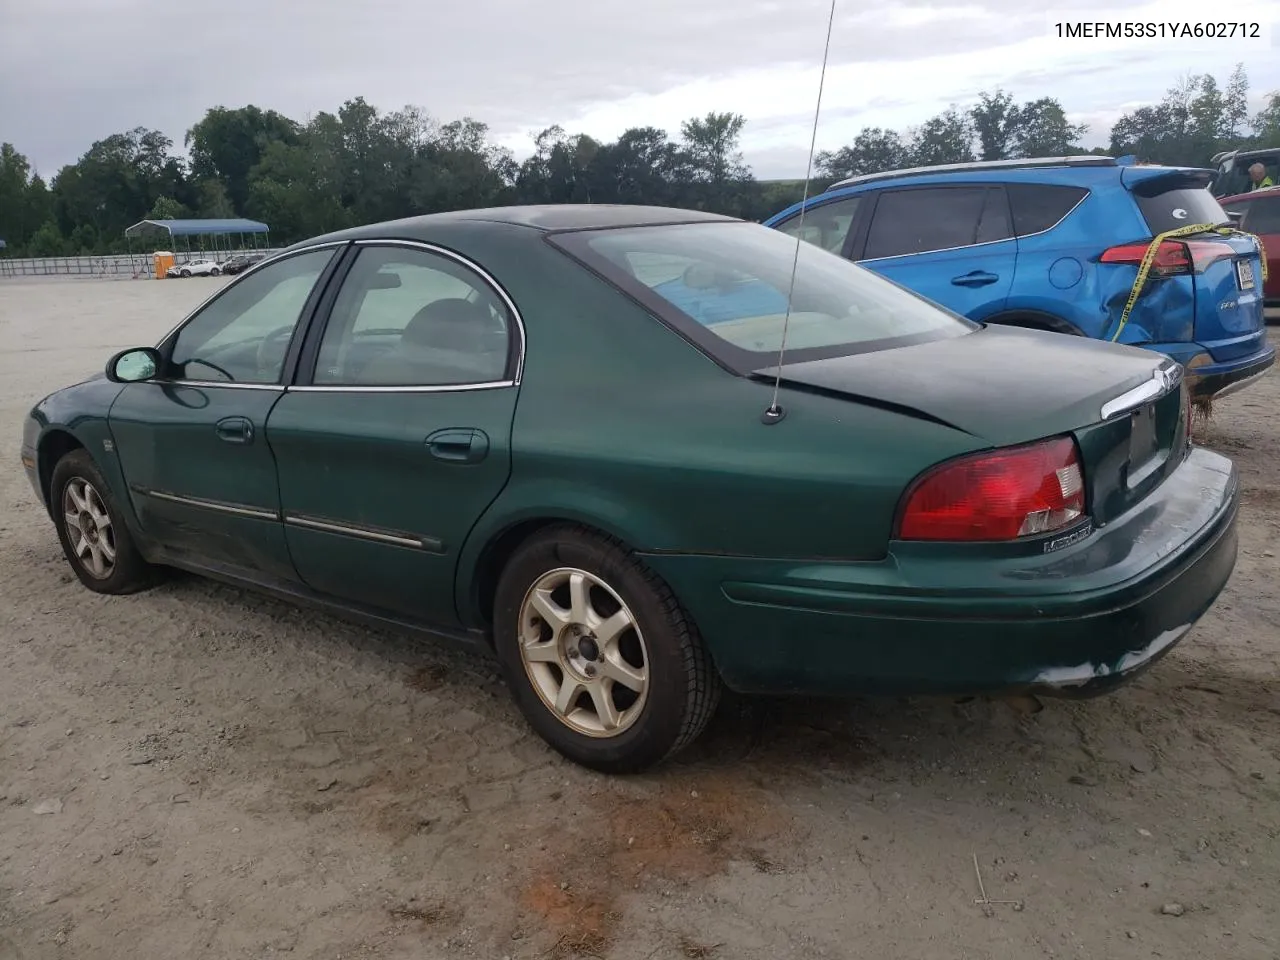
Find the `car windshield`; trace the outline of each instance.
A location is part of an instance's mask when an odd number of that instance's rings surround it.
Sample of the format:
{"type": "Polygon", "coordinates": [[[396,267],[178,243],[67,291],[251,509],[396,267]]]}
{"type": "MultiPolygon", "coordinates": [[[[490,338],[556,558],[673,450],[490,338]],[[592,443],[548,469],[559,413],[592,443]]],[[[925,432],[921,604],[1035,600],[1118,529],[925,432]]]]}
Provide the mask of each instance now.
{"type": "Polygon", "coordinates": [[[775,365],[786,322],[787,361],[798,361],[885,349],[965,334],[975,325],[843,258],[781,232],[754,224],[724,221],[588,231],[555,235],[553,241],[636,299],[730,367],[744,373],[775,365]],[[788,291],[792,310],[787,324],[788,291]]]}

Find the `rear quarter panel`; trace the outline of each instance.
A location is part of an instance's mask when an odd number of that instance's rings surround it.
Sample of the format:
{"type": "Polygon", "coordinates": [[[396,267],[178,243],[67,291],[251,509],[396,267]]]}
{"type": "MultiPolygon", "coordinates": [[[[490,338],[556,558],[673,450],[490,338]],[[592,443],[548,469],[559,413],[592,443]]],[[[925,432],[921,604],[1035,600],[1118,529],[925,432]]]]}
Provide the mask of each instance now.
{"type": "MultiPolygon", "coordinates": [[[[1098,256],[1110,245],[1149,237],[1149,231],[1134,201],[1111,170],[1109,177],[1094,177],[1087,183],[1075,178],[1061,181],[1064,185],[1086,186],[1091,192],[1061,223],[1047,232],[1020,238],[1017,270],[1008,306],[1010,310],[1028,310],[1051,314],[1067,321],[1085,336],[1102,339],[1113,336],[1137,275],[1137,266],[1098,264],[1098,256]]],[[[1192,341],[1194,335],[1195,289],[1189,278],[1174,278],[1151,283],[1119,336],[1119,342],[1132,344],[1192,341]]],[[[1055,182],[1047,178],[1036,182],[1055,182]]]]}
{"type": "Polygon", "coordinates": [[[474,529],[463,552],[458,596],[460,609],[468,609],[472,573],[487,544],[515,524],[531,519],[568,519],[590,524],[642,551],[775,557],[865,559],[885,556],[897,500],[912,477],[939,460],[986,445],[972,436],[936,423],[835,398],[783,389],[784,421],[767,427],[760,419],[771,398],[771,386],[729,374],[625,296],[554,249],[540,242],[492,250],[485,264],[502,279],[524,315],[528,343],[522,385],[513,424],[511,481],[474,529]]]}

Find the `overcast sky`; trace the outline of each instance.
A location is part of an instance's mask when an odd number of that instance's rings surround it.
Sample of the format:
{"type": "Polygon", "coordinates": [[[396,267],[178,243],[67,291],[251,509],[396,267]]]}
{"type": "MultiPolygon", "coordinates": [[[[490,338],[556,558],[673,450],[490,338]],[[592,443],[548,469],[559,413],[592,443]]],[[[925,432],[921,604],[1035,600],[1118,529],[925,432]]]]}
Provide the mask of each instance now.
{"type": "MultiPolygon", "coordinates": [[[[743,142],[758,177],[803,176],[830,0],[234,0],[181,3],[150,0],[0,0],[0,141],[12,141],[46,177],[77,158],[95,139],[139,125],[163,130],[181,147],[183,134],[209,106],[254,103],[300,119],[360,94],[382,110],[416,103],[444,121],[468,114],[489,124],[494,138],[522,156],[530,151],[530,134],[557,121],[567,129],[609,139],[631,125],[656,125],[676,134],[681,120],[715,109],[741,112],[749,119],[743,142]]],[[[1246,64],[1256,107],[1265,92],[1280,88],[1280,0],[1241,0],[1210,6],[1185,0],[1086,0],[1061,6],[1013,0],[839,0],[817,148],[838,148],[865,126],[909,127],[955,102],[967,106],[980,91],[1002,86],[1020,100],[1057,96],[1073,121],[1090,124],[1086,145],[1105,143],[1111,123],[1124,112],[1159,99],[1167,87],[1186,72],[1212,72],[1223,82],[1236,61],[1246,64]],[[1235,20],[1263,20],[1265,40],[1071,40],[1054,37],[1052,21],[1094,17],[1101,6],[1110,17],[1172,21],[1221,12],[1235,20]]]]}

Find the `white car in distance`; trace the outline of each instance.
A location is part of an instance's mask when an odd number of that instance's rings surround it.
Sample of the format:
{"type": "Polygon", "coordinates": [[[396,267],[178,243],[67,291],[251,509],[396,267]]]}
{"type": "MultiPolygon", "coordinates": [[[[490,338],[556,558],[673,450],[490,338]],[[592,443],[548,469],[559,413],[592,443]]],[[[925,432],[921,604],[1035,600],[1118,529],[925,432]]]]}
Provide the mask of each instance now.
{"type": "Polygon", "coordinates": [[[185,278],[193,276],[218,276],[221,272],[219,264],[215,261],[210,259],[196,259],[173,265],[165,272],[168,277],[178,277],[185,278]]]}

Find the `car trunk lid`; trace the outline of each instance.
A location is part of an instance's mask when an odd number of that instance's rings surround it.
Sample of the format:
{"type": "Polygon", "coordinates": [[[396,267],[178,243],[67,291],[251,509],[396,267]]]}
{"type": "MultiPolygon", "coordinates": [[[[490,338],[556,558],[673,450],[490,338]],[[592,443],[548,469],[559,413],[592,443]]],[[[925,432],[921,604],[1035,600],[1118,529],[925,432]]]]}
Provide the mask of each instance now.
{"type": "MultiPolygon", "coordinates": [[[[1186,403],[1178,365],[1158,354],[1060,334],[992,325],[960,337],[888,350],[782,365],[781,384],[841,396],[855,401],[895,409],[949,425],[997,448],[1072,433],[1080,447],[1094,522],[1104,523],[1144,497],[1181,458],[1179,451],[1185,444],[1186,403]]],[[[756,370],[755,378],[771,381],[779,368],[756,370]]]]}

